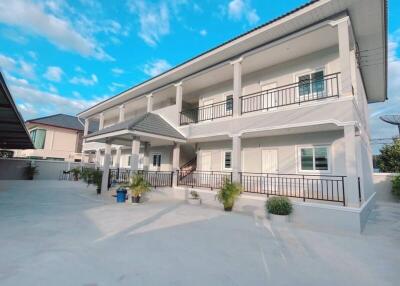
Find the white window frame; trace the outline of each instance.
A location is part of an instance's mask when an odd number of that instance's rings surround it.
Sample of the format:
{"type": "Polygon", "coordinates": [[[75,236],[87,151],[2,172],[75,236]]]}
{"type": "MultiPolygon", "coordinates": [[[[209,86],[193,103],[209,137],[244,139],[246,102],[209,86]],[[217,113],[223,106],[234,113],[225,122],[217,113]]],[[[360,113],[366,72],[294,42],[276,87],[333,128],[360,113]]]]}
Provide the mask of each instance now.
{"type": "Polygon", "coordinates": [[[227,150],[222,150],[222,170],[228,171],[232,171],[232,165],[233,157],[232,150],[226,149],[227,150]],[[230,152],[231,154],[231,166],[230,168],[226,168],[225,165],[225,161],[226,153],[227,153],[230,152]]]}
{"type": "Polygon", "coordinates": [[[332,170],[332,149],[331,145],[327,144],[312,144],[308,145],[300,145],[296,146],[297,151],[296,154],[297,154],[296,158],[297,164],[297,171],[298,173],[311,174],[331,174],[332,170]],[[327,148],[328,166],[328,170],[315,170],[315,148],[320,148],[318,147],[323,147],[327,148]],[[304,149],[308,149],[312,148],[313,150],[313,170],[302,170],[301,163],[301,150],[304,149]]]}
{"type": "Polygon", "coordinates": [[[228,112],[229,111],[233,113],[233,92],[227,92],[225,93],[224,93],[223,97],[226,103],[227,101],[229,96],[232,96],[232,109],[230,110],[227,109],[228,106],[226,104],[225,108],[225,112],[228,112]]]}
{"type": "MultiPolygon", "coordinates": [[[[324,75],[324,78],[327,74],[327,69],[325,66],[321,66],[323,67],[320,67],[312,69],[306,69],[294,74],[294,83],[299,83],[299,77],[306,75],[310,75],[310,82],[311,80],[311,75],[314,73],[322,71],[324,75]]],[[[300,95],[299,93],[299,89],[296,89],[296,99],[300,100],[299,99],[305,96],[306,95],[300,95]]],[[[311,90],[310,96],[313,97],[317,95],[314,91],[311,90]]],[[[324,95],[325,95],[327,87],[324,88],[324,93],[320,93],[324,95]]]]}

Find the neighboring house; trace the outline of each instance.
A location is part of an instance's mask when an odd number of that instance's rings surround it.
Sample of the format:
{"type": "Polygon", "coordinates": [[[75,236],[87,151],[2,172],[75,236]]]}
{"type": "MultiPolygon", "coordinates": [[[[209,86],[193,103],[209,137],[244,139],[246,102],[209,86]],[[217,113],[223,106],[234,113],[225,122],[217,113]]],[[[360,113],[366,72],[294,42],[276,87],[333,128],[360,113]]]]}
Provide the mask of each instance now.
{"type": "Polygon", "coordinates": [[[323,0],[311,2],[274,20],[260,26],[159,75],[127,90],[78,114],[85,122],[86,142],[83,147],[84,152],[97,154],[96,161],[107,170],[110,166],[155,171],[170,171],[181,170],[194,180],[185,184],[185,176],[180,176],[180,184],[209,186],[224,174],[241,183],[247,192],[277,194],[316,200],[331,201],[360,209],[370,201],[374,193],[372,182],[372,163],[367,103],[382,102],[387,99],[387,2],[383,0],[323,0]],[[88,135],[89,127],[98,123],[100,130],[88,135]]]}
{"type": "MultiPolygon", "coordinates": [[[[31,149],[19,150],[15,152],[14,157],[25,157],[35,159],[58,160],[65,161],[78,162],[82,161],[82,147],[84,127],[77,117],[64,114],[57,114],[49,116],[33,119],[26,121],[25,124],[28,130],[35,148],[36,149],[31,149]]],[[[87,157],[85,161],[89,160],[87,157]]],[[[94,124],[93,127],[97,127],[94,124]]]]}

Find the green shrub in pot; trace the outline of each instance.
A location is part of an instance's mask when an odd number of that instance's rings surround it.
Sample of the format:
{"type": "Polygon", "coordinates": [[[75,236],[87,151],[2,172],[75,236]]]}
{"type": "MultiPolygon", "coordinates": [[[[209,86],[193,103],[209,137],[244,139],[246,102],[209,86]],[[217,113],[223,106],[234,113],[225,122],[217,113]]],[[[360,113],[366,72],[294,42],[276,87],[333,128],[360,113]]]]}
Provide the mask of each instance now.
{"type": "Polygon", "coordinates": [[[291,201],[286,197],[272,197],[267,200],[265,205],[267,213],[273,214],[276,215],[280,215],[285,216],[291,214],[291,213],[293,209],[291,201]]]}

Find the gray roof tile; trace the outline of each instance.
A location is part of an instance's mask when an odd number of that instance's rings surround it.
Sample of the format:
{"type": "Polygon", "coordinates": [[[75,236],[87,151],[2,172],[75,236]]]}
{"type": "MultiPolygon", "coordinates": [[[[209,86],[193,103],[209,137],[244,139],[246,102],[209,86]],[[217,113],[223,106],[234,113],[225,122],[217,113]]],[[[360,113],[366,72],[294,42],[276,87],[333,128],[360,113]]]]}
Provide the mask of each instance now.
{"type": "Polygon", "coordinates": [[[110,126],[86,136],[88,138],[95,136],[118,131],[125,130],[138,131],[158,135],[170,137],[178,139],[185,139],[185,137],[172,126],[161,117],[157,114],[151,113],[147,113],[142,116],[132,119],[121,122],[114,125],[110,126]]]}
{"type": "MultiPolygon", "coordinates": [[[[33,123],[49,125],[64,128],[72,129],[82,131],[84,130],[84,125],[79,121],[78,117],[65,114],[54,114],[56,115],[52,115],[44,117],[32,119],[25,121],[28,123],[33,123]]],[[[91,122],[89,126],[89,132],[95,132],[98,128],[98,123],[94,122],[91,122]]]]}

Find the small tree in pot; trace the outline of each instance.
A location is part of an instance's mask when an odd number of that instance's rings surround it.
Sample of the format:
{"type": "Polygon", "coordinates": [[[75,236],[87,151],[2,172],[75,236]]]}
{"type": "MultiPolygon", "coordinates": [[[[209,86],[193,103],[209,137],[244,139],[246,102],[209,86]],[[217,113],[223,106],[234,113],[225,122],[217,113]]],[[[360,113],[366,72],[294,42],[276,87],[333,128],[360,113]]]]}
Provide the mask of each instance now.
{"type": "Polygon", "coordinates": [[[73,174],[73,177],[75,181],[78,181],[79,177],[81,173],[81,172],[80,168],[76,167],[76,168],[71,169],[71,173],[73,174]]]}
{"type": "Polygon", "coordinates": [[[147,182],[142,174],[135,174],[131,179],[131,183],[127,186],[131,191],[131,195],[132,203],[139,203],[142,195],[143,194],[150,191],[151,189],[151,185],[147,182]]]}
{"type": "Polygon", "coordinates": [[[225,212],[226,211],[231,211],[233,207],[235,202],[239,196],[242,190],[241,191],[241,187],[239,184],[230,182],[229,180],[225,180],[223,187],[219,190],[216,196],[219,202],[223,204],[225,212]]]}
{"type": "Polygon", "coordinates": [[[101,194],[102,174],[103,174],[101,170],[97,169],[85,169],[82,175],[83,180],[89,185],[95,185],[96,187],[97,194],[101,194]]]}

